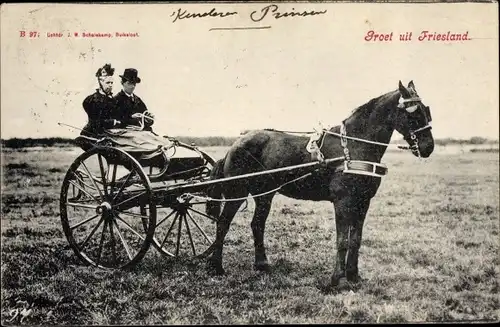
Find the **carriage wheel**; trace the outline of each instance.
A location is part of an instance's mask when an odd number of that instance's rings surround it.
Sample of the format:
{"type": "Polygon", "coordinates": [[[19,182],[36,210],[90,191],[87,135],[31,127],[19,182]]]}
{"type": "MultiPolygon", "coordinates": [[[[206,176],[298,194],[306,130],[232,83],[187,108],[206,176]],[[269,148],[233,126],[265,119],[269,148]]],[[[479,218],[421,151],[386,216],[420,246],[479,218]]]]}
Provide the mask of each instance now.
{"type": "Polygon", "coordinates": [[[156,210],[153,193],[150,183],[137,161],[126,153],[116,148],[104,147],[96,147],[84,153],[76,159],[69,169],[63,182],[60,199],[61,220],[64,232],[72,248],[78,257],[88,264],[106,269],[116,269],[132,267],[144,257],[152,241],[156,224],[156,210]],[[145,205],[150,209],[147,214],[142,214],[139,208],[145,205]]]}
{"type": "MultiPolygon", "coordinates": [[[[165,207],[158,207],[158,219],[156,225],[153,241],[154,246],[163,254],[169,257],[182,258],[190,258],[203,256],[207,250],[212,248],[213,242],[215,241],[217,217],[208,216],[205,212],[206,199],[204,200],[205,194],[199,193],[200,198],[196,197],[188,197],[183,199],[179,199],[165,207]]],[[[200,151],[206,161],[205,165],[207,170],[204,174],[209,174],[215,166],[215,160],[210,156],[202,151],[200,151]]],[[[148,212],[147,208],[143,207],[143,213],[148,212]]]]}

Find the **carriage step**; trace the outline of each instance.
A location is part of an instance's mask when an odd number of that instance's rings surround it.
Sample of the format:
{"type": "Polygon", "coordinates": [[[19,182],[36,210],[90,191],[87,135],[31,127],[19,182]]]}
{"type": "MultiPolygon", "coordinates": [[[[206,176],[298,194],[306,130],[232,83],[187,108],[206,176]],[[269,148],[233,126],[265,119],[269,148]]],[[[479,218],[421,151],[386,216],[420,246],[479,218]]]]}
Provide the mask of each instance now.
{"type": "Polygon", "coordinates": [[[387,174],[388,170],[387,166],[385,164],[363,161],[352,160],[351,162],[345,161],[344,164],[344,168],[343,172],[345,173],[363,175],[371,176],[376,177],[382,177],[387,174]]]}

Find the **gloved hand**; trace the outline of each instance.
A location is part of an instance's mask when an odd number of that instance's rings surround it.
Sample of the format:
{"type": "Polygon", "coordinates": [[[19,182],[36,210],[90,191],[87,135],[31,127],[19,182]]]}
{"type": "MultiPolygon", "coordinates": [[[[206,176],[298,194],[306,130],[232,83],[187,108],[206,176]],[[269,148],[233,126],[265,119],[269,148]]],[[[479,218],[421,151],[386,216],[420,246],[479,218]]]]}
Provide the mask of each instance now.
{"type": "Polygon", "coordinates": [[[150,127],[154,122],[154,115],[148,111],[143,115],[145,116],[144,123],[146,127],[150,127]]]}

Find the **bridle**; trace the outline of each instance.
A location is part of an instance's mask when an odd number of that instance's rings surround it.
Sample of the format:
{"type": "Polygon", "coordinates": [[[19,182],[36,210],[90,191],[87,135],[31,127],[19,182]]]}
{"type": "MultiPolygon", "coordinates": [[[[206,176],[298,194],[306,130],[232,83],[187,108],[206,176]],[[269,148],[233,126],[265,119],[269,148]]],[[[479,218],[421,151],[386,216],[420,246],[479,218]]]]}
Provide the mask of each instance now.
{"type": "Polygon", "coordinates": [[[432,128],[431,124],[432,120],[430,114],[429,107],[425,105],[425,110],[422,110],[422,106],[422,102],[420,97],[413,97],[406,99],[401,96],[399,100],[398,108],[405,109],[408,113],[412,113],[419,109],[423,111],[424,116],[425,120],[425,125],[413,130],[410,127],[409,136],[410,140],[414,143],[410,147],[410,149],[416,152],[419,158],[421,158],[420,152],[419,150],[417,133],[427,130],[432,128]]]}

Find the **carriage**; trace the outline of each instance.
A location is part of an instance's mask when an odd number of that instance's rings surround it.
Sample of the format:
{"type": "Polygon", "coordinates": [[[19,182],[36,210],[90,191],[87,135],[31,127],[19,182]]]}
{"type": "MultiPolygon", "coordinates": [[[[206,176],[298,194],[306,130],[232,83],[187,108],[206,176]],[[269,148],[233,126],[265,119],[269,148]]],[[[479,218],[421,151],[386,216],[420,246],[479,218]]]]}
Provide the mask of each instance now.
{"type": "Polygon", "coordinates": [[[162,147],[152,150],[131,153],[114,146],[111,140],[104,138],[90,142],[79,136],[75,141],[85,152],[78,156],[69,168],[63,181],[60,197],[60,211],[63,230],[71,247],[79,258],[85,263],[105,269],[123,269],[132,267],[140,261],[151,246],[166,256],[180,259],[185,258],[191,259],[206,256],[214,241],[217,217],[207,214],[204,207],[208,200],[226,202],[225,198],[215,199],[206,196],[207,189],[216,184],[300,169],[316,170],[319,166],[333,162],[340,163],[343,157],[318,161],[313,161],[309,163],[226,178],[216,179],[211,178],[216,160],[205,151],[192,144],[187,144],[173,138],[168,138],[172,145],[168,148],[162,147]]]}

